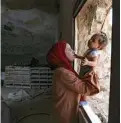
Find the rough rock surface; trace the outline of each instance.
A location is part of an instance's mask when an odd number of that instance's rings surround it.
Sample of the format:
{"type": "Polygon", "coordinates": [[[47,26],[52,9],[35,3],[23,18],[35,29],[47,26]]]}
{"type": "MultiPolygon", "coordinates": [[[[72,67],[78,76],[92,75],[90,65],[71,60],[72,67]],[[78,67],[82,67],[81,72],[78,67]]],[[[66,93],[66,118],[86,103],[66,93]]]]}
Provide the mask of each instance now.
{"type": "MultiPolygon", "coordinates": [[[[108,8],[110,8],[110,5],[108,4],[104,6],[101,6],[102,2],[101,4],[98,0],[98,4],[94,4],[94,1],[88,0],[78,15],[75,22],[76,31],[75,33],[76,39],[75,43],[76,41],[75,49],[77,54],[82,55],[85,51],[87,48],[87,43],[90,37],[95,33],[102,31],[106,33],[108,38],[108,46],[102,51],[100,61],[98,65],[98,70],[100,74],[99,73],[99,78],[101,89],[100,93],[92,97],[90,97],[89,96],[88,101],[94,111],[100,118],[102,122],[103,123],[107,123],[108,119],[108,111],[109,101],[110,83],[110,72],[111,54],[111,30],[112,26],[111,19],[111,11],[108,11],[108,8]]],[[[75,63],[76,67],[74,68],[78,71],[77,72],[79,71],[79,66],[80,62],[78,59],[75,63]]],[[[106,0],[105,2],[107,2],[106,0]]]]}

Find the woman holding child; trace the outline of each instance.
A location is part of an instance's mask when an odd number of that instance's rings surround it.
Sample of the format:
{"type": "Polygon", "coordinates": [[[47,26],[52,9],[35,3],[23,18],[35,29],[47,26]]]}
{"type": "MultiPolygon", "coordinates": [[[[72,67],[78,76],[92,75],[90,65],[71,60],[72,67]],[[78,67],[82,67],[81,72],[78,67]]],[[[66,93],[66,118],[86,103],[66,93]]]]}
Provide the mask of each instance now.
{"type": "MultiPolygon", "coordinates": [[[[81,66],[92,66],[91,68],[95,67],[94,66],[93,62],[95,62],[96,65],[97,55],[93,57],[92,61],[89,61],[88,57],[87,57],[91,52],[86,55],[83,57],[76,55],[69,45],[66,41],[60,41],[53,45],[53,46],[49,51],[47,55],[47,60],[50,67],[54,70],[53,81],[53,91],[54,107],[56,114],[58,117],[58,123],[76,123],[78,118],[78,113],[79,103],[81,96],[90,96],[99,93],[99,85],[97,76],[93,69],[89,69],[89,70],[83,77],[77,74],[73,68],[71,63],[73,62],[75,58],[79,58],[83,61],[82,62],[81,66]]],[[[93,42],[94,45],[94,41],[90,40],[89,41],[89,49],[91,49],[92,42],[93,42]]],[[[95,45],[98,50],[101,50],[97,48],[102,48],[102,45],[95,45]]],[[[96,40],[100,40],[100,38],[97,36],[100,35],[101,34],[97,34],[96,40]]],[[[90,55],[89,59],[91,57],[90,55]]],[[[94,46],[93,49],[95,48],[94,46]]],[[[94,50],[93,53],[94,55],[94,50]]]]}

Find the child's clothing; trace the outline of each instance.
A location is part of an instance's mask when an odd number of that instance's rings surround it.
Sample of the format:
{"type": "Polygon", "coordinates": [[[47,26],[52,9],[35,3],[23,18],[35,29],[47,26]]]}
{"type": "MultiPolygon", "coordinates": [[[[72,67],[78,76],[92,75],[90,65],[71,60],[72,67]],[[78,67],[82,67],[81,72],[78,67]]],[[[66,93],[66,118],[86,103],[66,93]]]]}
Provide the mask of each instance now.
{"type": "MultiPolygon", "coordinates": [[[[83,67],[81,63],[81,65],[80,71],[79,75],[82,80],[87,81],[91,81],[92,83],[96,81],[96,83],[100,84],[99,83],[98,80],[98,76],[94,69],[96,67],[85,65],[83,67]]],[[[84,55],[84,57],[88,59],[89,61],[93,61],[94,56],[95,57],[99,57],[98,58],[99,61],[100,51],[98,50],[95,49],[91,50],[87,50],[84,55]]],[[[86,101],[86,96],[81,96],[80,102],[81,101],[86,101]]]]}
{"type": "MultiPolygon", "coordinates": [[[[87,50],[84,55],[84,57],[88,59],[90,61],[92,61],[94,57],[99,57],[100,53],[99,50],[95,49],[91,50],[87,50]]],[[[84,76],[84,75],[90,73],[93,69],[94,71],[94,67],[86,65],[84,66],[83,67],[81,63],[80,73],[79,74],[80,78],[84,76]]]]}

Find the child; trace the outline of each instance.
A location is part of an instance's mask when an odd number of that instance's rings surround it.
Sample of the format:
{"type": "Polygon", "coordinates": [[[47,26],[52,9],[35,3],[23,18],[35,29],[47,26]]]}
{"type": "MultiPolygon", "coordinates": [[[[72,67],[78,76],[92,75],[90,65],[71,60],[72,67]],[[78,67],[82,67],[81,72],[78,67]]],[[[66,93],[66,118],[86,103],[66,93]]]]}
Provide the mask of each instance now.
{"type": "MultiPolygon", "coordinates": [[[[100,55],[100,50],[103,50],[107,44],[107,37],[105,33],[101,32],[101,33],[94,34],[88,42],[88,49],[84,54],[83,56],[79,56],[75,54],[76,58],[80,59],[82,60],[81,65],[80,72],[79,74],[80,78],[85,79],[83,78],[87,78],[89,74],[93,71],[93,77],[90,78],[91,80],[87,80],[90,81],[97,81],[97,75],[94,70],[95,70],[95,68],[98,62],[100,55]],[[96,74],[96,80],[94,77],[96,74]],[[93,78],[93,80],[92,79],[93,78]]],[[[84,98],[83,100],[85,100],[84,98]]]]}

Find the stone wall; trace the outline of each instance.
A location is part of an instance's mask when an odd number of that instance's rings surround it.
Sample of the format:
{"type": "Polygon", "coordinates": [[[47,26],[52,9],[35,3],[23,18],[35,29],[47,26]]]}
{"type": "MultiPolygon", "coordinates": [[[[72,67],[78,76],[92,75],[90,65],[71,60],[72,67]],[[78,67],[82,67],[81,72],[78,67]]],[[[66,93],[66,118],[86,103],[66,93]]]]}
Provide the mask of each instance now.
{"type": "MultiPolygon", "coordinates": [[[[101,7],[94,4],[93,1],[89,0],[87,2],[82,9],[76,18],[75,23],[76,30],[75,37],[76,37],[75,42],[75,47],[76,53],[80,54],[78,55],[83,55],[87,48],[87,43],[91,36],[95,33],[102,31],[106,33],[108,37],[108,45],[104,51],[102,52],[102,56],[103,56],[105,60],[101,61],[100,65],[101,64],[105,61],[108,67],[110,66],[110,58],[109,58],[111,54],[111,24],[109,23],[110,15],[107,16],[107,11],[108,7],[101,7]]],[[[77,71],[79,71],[79,66],[76,67],[77,71]]],[[[79,62],[81,61],[77,61],[77,64],[81,63],[79,62]]],[[[102,78],[102,75],[99,77],[102,78]]],[[[106,66],[103,66],[101,67],[105,67],[106,66]]]]}
{"type": "MultiPolygon", "coordinates": [[[[84,55],[83,54],[87,49],[87,43],[91,36],[95,33],[102,31],[106,33],[108,37],[108,44],[106,48],[102,51],[100,61],[98,65],[98,70],[100,74],[99,75],[101,88],[101,92],[98,94],[92,97],[89,97],[88,99],[90,104],[92,108],[95,112],[100,117],[103,122],[103,123],[107,123],[108,119],[108,110],[109,100],[110,82],[110,72],[111,54],[111,36],[112,32],[111,27],[112,29],[111,18],[111,11],[109,11],[111,7],[111,1],[107,0],[105,0],[102,2],[98,0],[88,0],[83,7],[76,18],[75,23],[75,52],[80,55],[84,55]]],[[[80,60],[75,60],[75,69],[78,73],[79,72],[80,66],[80,60]]]]}

